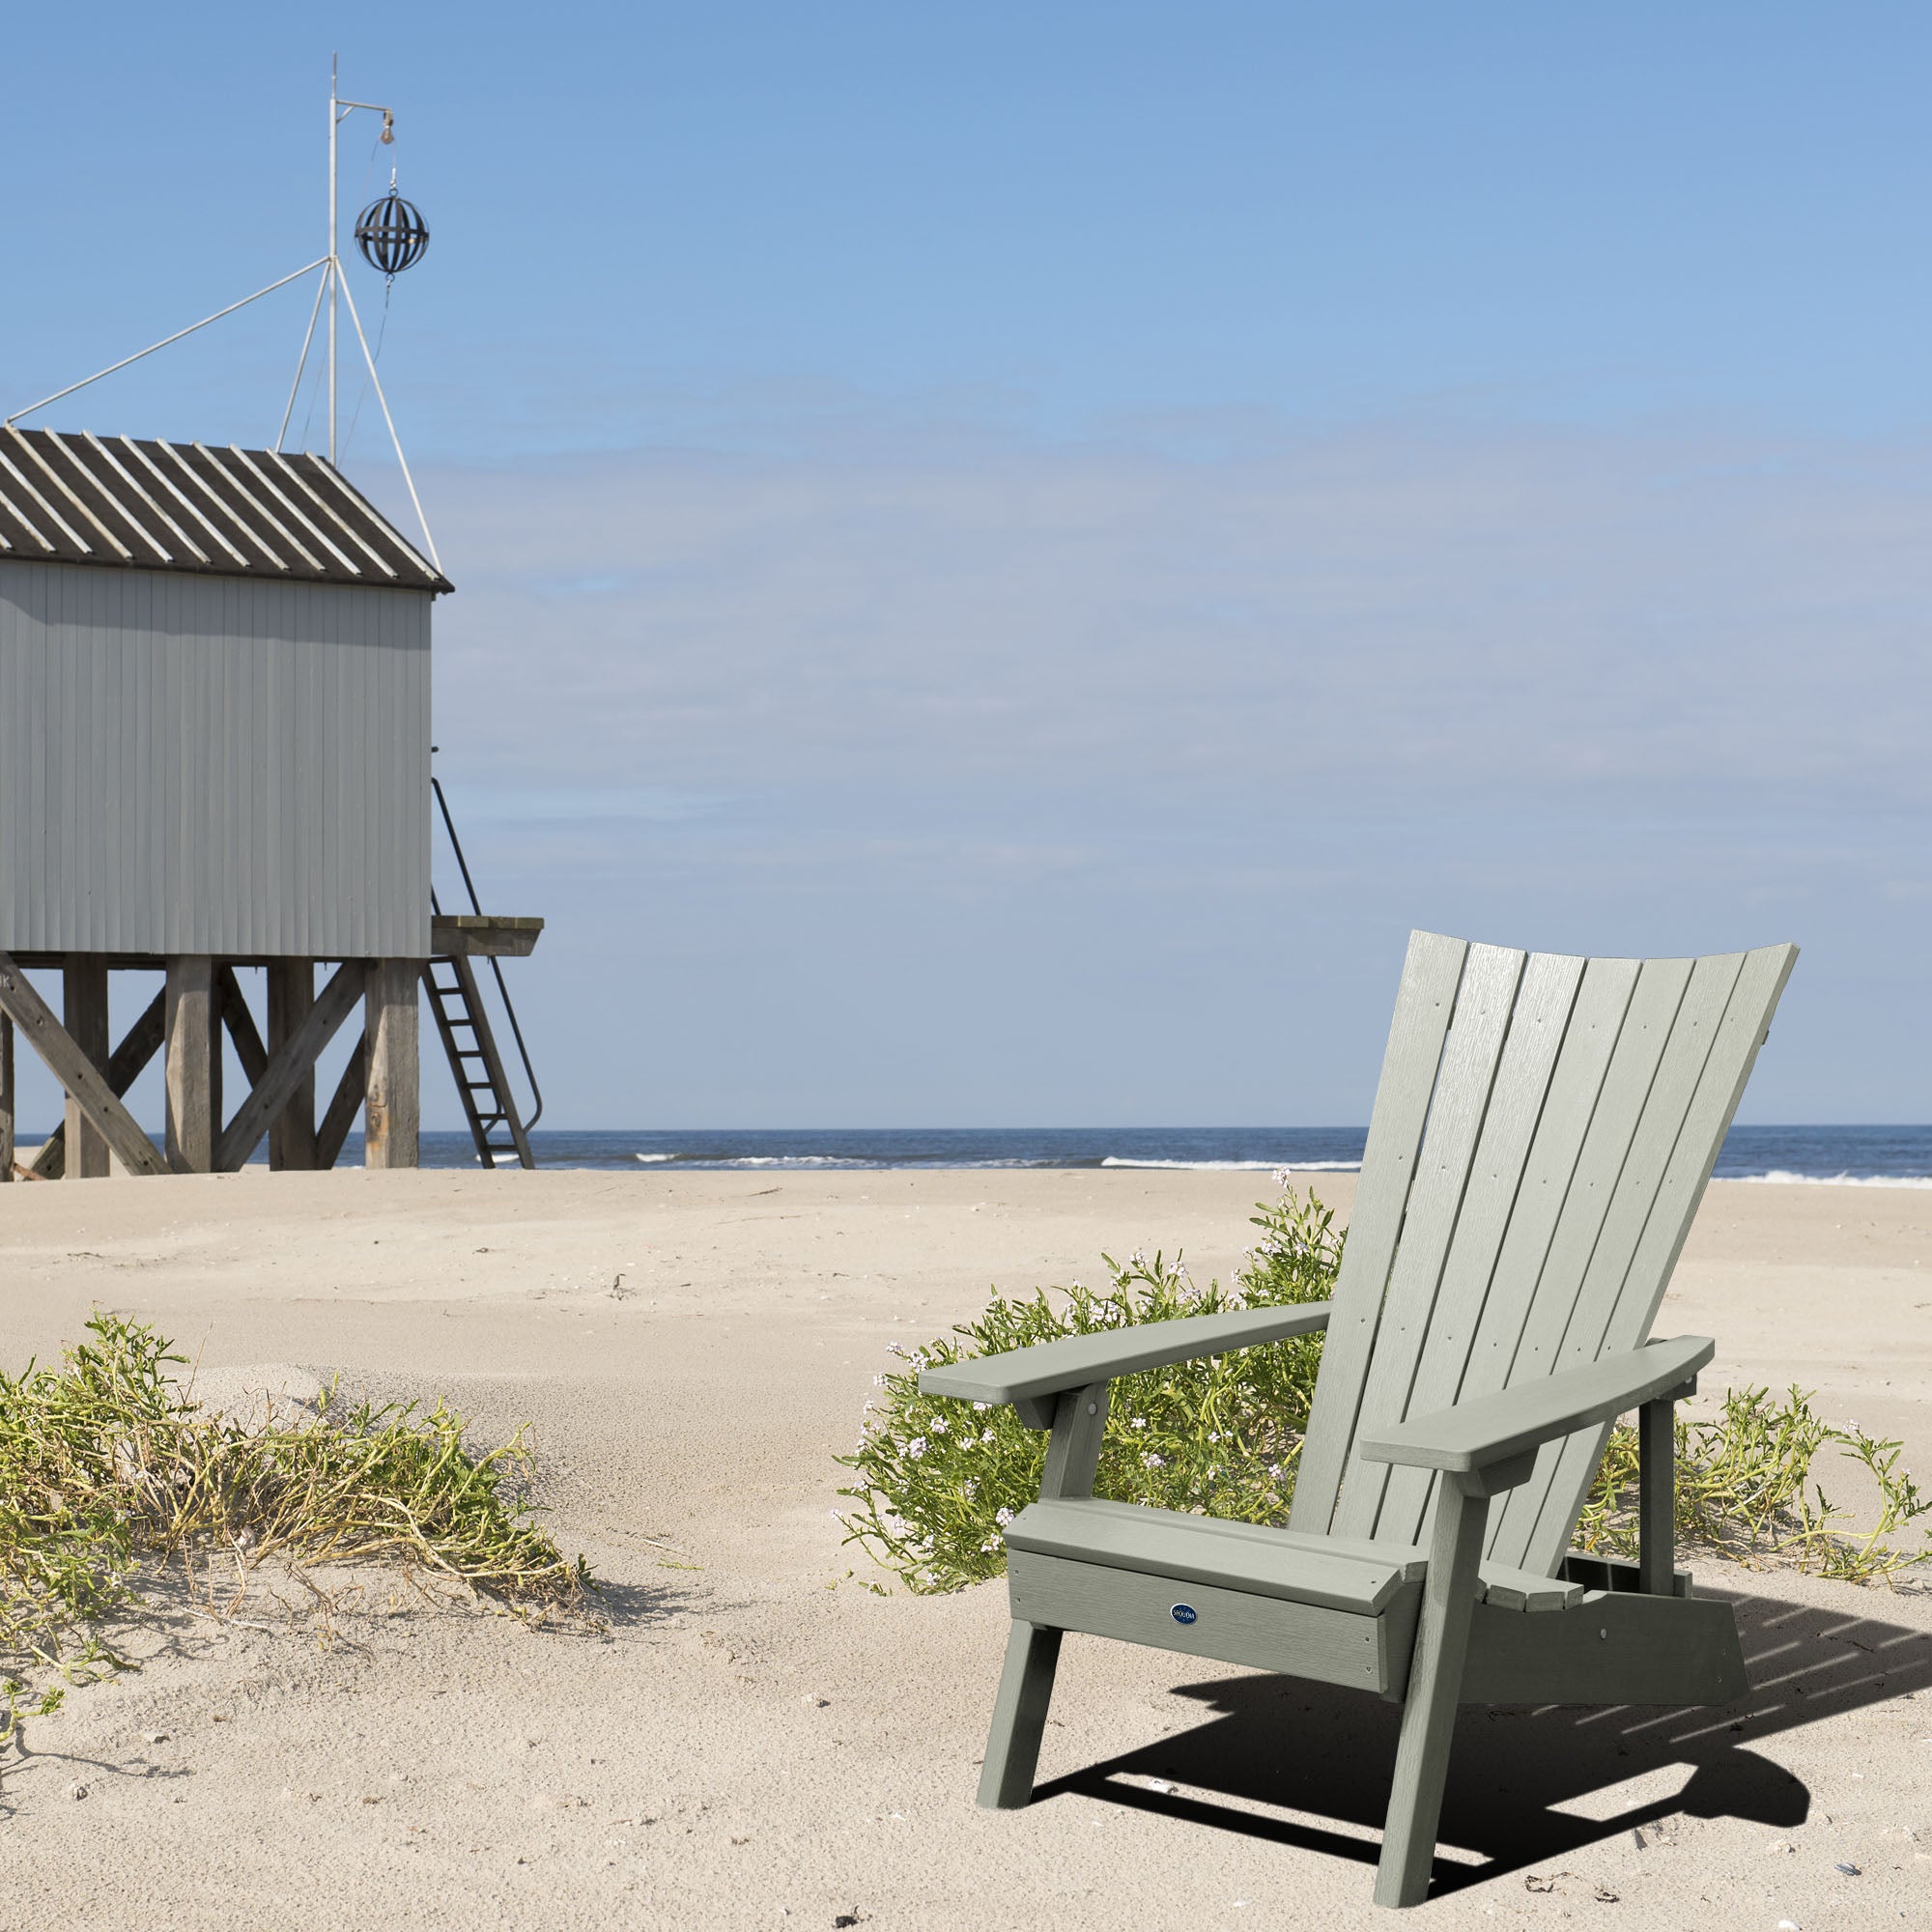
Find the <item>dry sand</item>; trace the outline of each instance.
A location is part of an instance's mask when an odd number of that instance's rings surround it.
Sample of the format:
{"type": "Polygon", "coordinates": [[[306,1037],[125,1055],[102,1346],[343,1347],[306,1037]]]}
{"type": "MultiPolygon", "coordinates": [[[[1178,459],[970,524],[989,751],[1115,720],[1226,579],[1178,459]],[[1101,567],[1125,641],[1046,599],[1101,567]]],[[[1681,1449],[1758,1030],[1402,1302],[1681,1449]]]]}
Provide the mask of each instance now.
{"type": "MultiPolygon", "coordinates": [[[[987,1289],[1095,1276],[1100,1249],[1185,1245],[1198,1276],[1230,1268],[1262,1176],[1082,1173],[772,1177],[566,1174],[263,1176],[0,1188],[0,1363],[51,1356],[97,1303],[156,1322],[227,1378],[294,1394],[328,1371],[383,1393],[448,1392],[485,1434],[535,1423],[556,1534],[611,1582],[608,1637],[539,1635],[503,1621],[410,1605],[336,1624],[174,1622],[139,1672],[72,1693],[0,1777],[0,1926],[13,1927],[1232,1927],[1377,1924],[1371,1870],[1393,1747],[1394,1711],[1371,1698],[1087,1639],[1069,1639],[1033,1807],[995,1816],[971,1803],[1006,1623],[1002,1584],[939,1599],[876,1594],[830,1516],[844,1450],[885,1354],[976,1312],[987,1289]]],[[[1932,1598],[1702,1565],[1699,1583],[1738,1601],[1755,1690],[1732,1712],[1464,1713],[1443,1827],[1450,1885],[1416,1922],[1756,1926],[1932,1921],[1932,1598]]],[[[1713,1187],[1660,1327],[1720,1338],[1707,1385],[1802,1379],[1829,1415],[1904,1437],[1914,1467],[1932,1478],[1932,1193],[1730,1183],[1713,1187]]]]}

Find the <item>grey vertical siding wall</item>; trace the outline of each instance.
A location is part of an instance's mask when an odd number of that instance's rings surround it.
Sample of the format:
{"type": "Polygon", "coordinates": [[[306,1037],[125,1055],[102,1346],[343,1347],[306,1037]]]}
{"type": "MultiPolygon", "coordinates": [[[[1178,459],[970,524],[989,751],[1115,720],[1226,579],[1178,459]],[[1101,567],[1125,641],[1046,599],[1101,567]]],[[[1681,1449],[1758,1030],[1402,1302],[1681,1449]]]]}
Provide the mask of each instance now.
{"type": "Polygon", "coordinates": [[[283,582],[0,559],[0,950],[372,956],[426,955],[429,932],[430,594],[418,590],[283,582]]]}

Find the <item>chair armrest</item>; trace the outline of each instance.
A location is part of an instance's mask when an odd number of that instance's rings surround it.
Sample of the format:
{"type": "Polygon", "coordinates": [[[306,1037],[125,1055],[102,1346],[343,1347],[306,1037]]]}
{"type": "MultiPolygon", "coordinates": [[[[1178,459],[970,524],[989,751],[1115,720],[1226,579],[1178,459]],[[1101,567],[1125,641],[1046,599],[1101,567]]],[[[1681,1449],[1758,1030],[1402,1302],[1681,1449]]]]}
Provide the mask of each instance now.
{"type": "Polygon", "coordinates": [[[1367,1459],[1467,1474],[1525,1454],[1590,1424],[1604,1422],[1662,1396],[1692,1393],[1696,1372],[1712,1359],[1716,1344],[1708,1338],[1690,1337],[1654,1341],[1643,1348],[1384,1428],[1361,1438],[1358,1450],[1367,1459]]]}
{"type": "Polygon", "coordinates": [[[1309,1333],[1326,1326],[1331,1305],[1325,1302],[1196,1316],[1070,1336],[1025,1349],[927,1369],[918,1378],[922,1393],[994,1404],[1023,1404],[1137,1372],[1212,1354],[1218,1354],[1309,1333]]]}

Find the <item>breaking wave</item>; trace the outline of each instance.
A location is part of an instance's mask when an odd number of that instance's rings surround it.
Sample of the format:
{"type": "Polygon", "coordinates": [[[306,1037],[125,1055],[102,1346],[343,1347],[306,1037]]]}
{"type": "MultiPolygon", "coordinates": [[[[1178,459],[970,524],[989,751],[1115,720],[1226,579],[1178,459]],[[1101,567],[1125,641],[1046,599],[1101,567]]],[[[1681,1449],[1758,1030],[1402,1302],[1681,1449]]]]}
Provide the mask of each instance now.
{"type": "Polygon", "coordinates": [[[1096,1164],[1103,1169],[1134,1169],[1154,1170],[1272,1172],[1285,1168],[1294,1172],[1357,1172],[1362,1164],[1358,1161],[1208,1159],[1192,1160],[1172,1158],[1137,1157],[1107,1155],[1096,1164]]]}
{"type": "Polygon", "coordinates": [[[1897,1176],[1838,1174],[1834,1175],[1809,1175],[1784,1170],[1774,1170],[1761,1174],[1718,1177],[1750,1183],[1898,1188],[1932,1188],[1932,1176],[1903,1175],[1897,1176]]]}

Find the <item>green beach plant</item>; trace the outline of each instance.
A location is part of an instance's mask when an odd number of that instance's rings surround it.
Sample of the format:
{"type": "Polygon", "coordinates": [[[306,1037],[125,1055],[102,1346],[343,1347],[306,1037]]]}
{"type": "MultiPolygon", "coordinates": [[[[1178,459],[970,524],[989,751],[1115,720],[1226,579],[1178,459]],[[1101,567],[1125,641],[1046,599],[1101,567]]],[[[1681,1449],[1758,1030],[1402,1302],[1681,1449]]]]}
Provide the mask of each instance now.
{"type": "Polygon", "coordinates": [[[103,1628],[149,1604],[143,1583],[172,1563],[205,1590],[218,1582],[231,1610],[264,1559],[279,1558],[301,1574],[318,1565],[389,1563],[429,1595],[440,1588],[534,1621],[583,1619],[595,1582],[582,1557],[570,1562],[535,1521],[526,1492],[532,1458],[525,1433],[479,1456],[463,1446],[464,1418],[446,1405],[355,1403],[325,1389],[313,1417],[241,1421],[207,1410],[169,1370],[185,1364],[149,1325],[99,1313],[88,1321],[89,1340],[65,1349],[61,1365],[0,1378],[0,1743],[6,1740],[28,1677],[54,1673],[74,1681],[120,1665],[103,1628]]]}
{"type": "MultiPolygon", "coordinates": [[[[944,1591],[1004,1573],[1001,1528],[1037,1493],[1046,1437],[1021,1426],[1013,1409],[923,1397],[916,1385],[922,1368],[1082,1333],[1194,1315],[1326,1299],[1343,1245],[1330,1209],[1285,1188],[1251,1219],[1262,1231],[1230,1289],[1194,1282],[1181,1256],[1133,1254],[1124,1264],[1103,1256],[1108,1285],[995,1296],[980,1319],[916,1350],[893,1349],[905,1367],[875,1378],[884,1399],[869,1403],[856,1453],[838,1460],[855,1470],[858,1481],[838,1492],[854,1505],[841,1519],[851,1540],[867,1546],[916,1592],[944,1591]]],[[[1116,1383],[1094,1490],[1103,1497],[1265,1522],[1284,1519],[1320,1359],[1320,1335],[1125,1377],[1116,1383]]]]}
{"type": "MultiPolygon", "coordinates": [[[[1812,1407],[1814,1393],[1792,1385],[1780,1401],[1762,1386],[1725,1391],[1722,1407],[1712,1417],[1676,1417],[1675,1520],[1680,1543],[1752,1567],[1769,1557],[1780,1557],[1808,1572],[1858,1583],[1890,1578],[1932,1558],[1932,1530],[1923,1531],[1918,1550],[1900,1549],[1892,1540],[1932,1512],[1932,1500],[1899,1465],[1903,1446],[1897,1440],[1873,1438],[1851,1422],[1841,1429],[1825,1422],[1812,1407]],[[1851,1520],[1851,1512],[1832,1503],[1812,1472],[1827,1445],[1866,1471],[1877,1493],[1877,1511],[1861,1534],[1830,1527],[1851,1520]]],[[[1634,1557],[1637,1549],[1638,1453],[1636,1429],[1621,1423],[1613,1432],[1598,1477],[1572,1539],[1577,1548],[1634,1557]]]]}
{"type": "MultiPolygon", "coordinates": [[[[1005,1572],[1001,1528],[1037,1494],[1046,1436],[1022,1427],[1013,1409],[923,1397],[917,1387],[921,1369],[1082,1333],[1189,1315],[1327,1299],[1345,1240],[1313,1192],[1298,1198],[1281,1174],[1282,1196],[1250,1218],[1262,1232],[1228,1288],[1193,1283],[1180,1257],[1104,1258],[1108,1285],[995,1295],[980,1318],[917,1349],[892,1348],[903,1366],[877,1377],[856,1451],[837,1460],[856,1474],[838,1493],[851,1505],[838,1517],[848,1534],[917,1593],[952,1590],[1005,1572]]],[[[1779,1558],[1810,1572],[1860,1583],[1890,1578],[1932,1558],[1931,1500],[1900,1466],[1901,1444],[1824,1422],[1796,1386],[1779,1403],[1761,1387],[1728,1392],[1715,1416],[1677,1419],[1676,1527],[1681,1546],[1749,1565],[1779,1558]],[[1862,1533],[1833,1527],[1850,1520],[1813,1479],[1814,1463],[1829,1445],[1865,1470],[1878,1491],[1877,1516],[1862,1533]],[[1894,1539],[1918,1524],[1921,1547],[1899,1548],[1894,1539]]],[[[1115,1384],[1094,1492],[1108,1499],[1266,1523],[1285,1523],[1323,1342],[1320,1335],[1122,1378],[1115,1384]]],[[[1634,1428],[1617,1428],[1574,1539],[1577,1548],[1635,1554],[1637,1453],[1634,1428]]]]}

